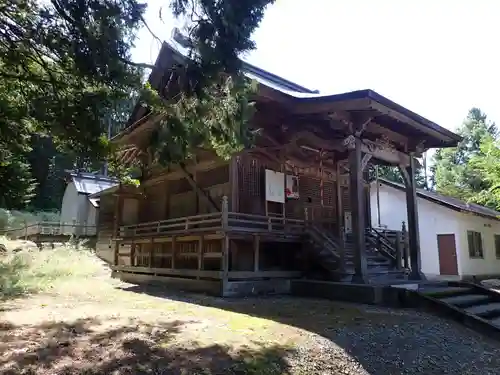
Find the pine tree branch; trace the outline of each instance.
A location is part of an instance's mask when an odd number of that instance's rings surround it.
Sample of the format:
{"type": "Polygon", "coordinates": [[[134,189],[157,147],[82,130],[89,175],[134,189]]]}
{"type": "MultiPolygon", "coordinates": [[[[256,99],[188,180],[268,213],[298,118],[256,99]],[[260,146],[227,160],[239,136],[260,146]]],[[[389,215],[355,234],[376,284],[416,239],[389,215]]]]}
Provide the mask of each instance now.
{"type": "Polygon", "coordinates": [[[136,63],[126,59],[122,57],[119,57],[119,60],[124,63],[128,65],[133,66],[138,68],[153,69],[155,68],[155,65],[146,63],[136,63]]]}

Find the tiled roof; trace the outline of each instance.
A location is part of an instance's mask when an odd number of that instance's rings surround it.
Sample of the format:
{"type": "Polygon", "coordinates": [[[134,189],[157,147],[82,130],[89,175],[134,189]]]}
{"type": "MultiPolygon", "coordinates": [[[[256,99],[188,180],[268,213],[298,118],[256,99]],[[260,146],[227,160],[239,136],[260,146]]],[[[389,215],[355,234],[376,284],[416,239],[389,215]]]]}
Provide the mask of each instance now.
{"type": "MultiPolygon", "coordinates": [[[[432,202],[443,205],[451,209],[468,212],[478,215],[500,220],[500,212],[474,203],[468,203],[456,198],[440,194],[439,193],[422,189],[417,189],[417,196],[432,202]]],[[[379,182],[400,190],[405,190],[405,186],[403,184],[397,183],[383,179],[379,179],[379,182]]]]}

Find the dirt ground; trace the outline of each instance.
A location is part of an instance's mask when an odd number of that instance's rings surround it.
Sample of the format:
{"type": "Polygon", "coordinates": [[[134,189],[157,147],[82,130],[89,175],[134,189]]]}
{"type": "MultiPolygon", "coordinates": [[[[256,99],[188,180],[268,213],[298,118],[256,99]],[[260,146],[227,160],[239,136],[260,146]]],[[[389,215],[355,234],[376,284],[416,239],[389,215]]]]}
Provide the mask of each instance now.
{"type": "MultiPolygon", "coordinates": [[[[72,280],[58,283],[49,292],[21,299],[1,302],[0,315],[0,374],[183,374],[240,374],[267,375],[290,374],[296,375],[331,374],[380,374],[364,358],[365,349],[356,350],[358,340],[355,334],[371,327],[416,327],[418,332],[429,317],[409,312],[337,303],[321,300],[310,300],[288,297],[237,299],[226,300],[201,295],[169,294],[158,288],[142,288],[104,277],[82,280],[72,280]],[[334,333],[341,329],[344,339],[336,342],[334,333]]],[[[442,323],[451,325],[444,328],[459,330],[466,337],[480,340],[475,333],[449,323],[442,323]]],[[[390,363],[384,373],[402,373],[390,363]]]]}

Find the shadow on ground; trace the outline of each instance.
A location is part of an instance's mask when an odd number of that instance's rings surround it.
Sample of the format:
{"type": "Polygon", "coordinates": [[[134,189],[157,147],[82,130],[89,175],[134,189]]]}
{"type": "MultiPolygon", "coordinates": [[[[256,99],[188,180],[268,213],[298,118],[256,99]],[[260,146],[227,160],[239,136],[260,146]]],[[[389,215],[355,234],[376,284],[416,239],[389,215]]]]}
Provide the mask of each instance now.
{"type": "Polygon", "coordinates": [[[105,328],[98,319],[81,319],[70,324],[58,322],[48,323],[36,326],[17,326],[0,322],[0,373],[7,375],[22,374],[96,374],[149,374],[196,375],[236,374],[267,375],[288,374],[288,366],[284,358],[289,354],[288,350],[277,346],[260,350],[241,350],[236,354],[230,353],[229,349],[219,345],[196,347],[195,343],[187,348],[178,347],[175,343],[175,337],[181,333],[182,326],[190,322],[177,321],[151,326],[141,324],[140,327],[133,321],[120,325],[105,328]]]}
{"type": "Polygon", "coordinates": [[[447,373],[458,374],[486,373],[497,374],[500,367],[500,344],[484,337],[454,322],[409,310],[395,310],[323,300],[292,297],[259,297],[235,299],[226,299],[194,294],[172,293],[158,286],[132,286],[123,289],[131,292],[144,293],[157,297],[239,313],[270,320],[299,328],[321,336],[323,341],[318,340],[312,351],[321,354],[316,357],[300,352],[304,362],[317,362],[316,358],[321,359],[319,372],[305,372],[310,374],[360,373],[358,368],[371,375],[384,375],[405,373],[430,375],[447,373]],[[353,361],[357,363],[346,372],[337,363],[353,361]]]}

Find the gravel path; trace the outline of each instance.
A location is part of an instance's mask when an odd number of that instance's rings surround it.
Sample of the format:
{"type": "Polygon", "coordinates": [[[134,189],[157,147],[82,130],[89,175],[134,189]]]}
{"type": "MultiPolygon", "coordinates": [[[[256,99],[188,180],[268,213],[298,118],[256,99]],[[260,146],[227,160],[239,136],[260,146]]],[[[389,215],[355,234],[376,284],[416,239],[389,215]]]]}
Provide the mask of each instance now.
{"type": "Polygon", "coordinates": [[[420,374],[424,375],[439,374],[500,374],[500,349],[498,344],[485,339],[461,327],[431,316],[410,314],[395,324],[376,324],[364,323],[356,327],[335,328],[326,333],[324,337],[316,339],[317,350],[301,349],[300,356],[296,360],[305,373],[316,374],[348,374],[357,375],[420,374]],[[322,358],[316,362],[315,358],[322,358]]]}
{"type": "Polygon", "coordinates": [[[0,374],[60,375],[65,374],[141,374],[206,375],[226,374],[249,375],[321,375],[325,374],[376,375],[407,374],[437,375],[446,374],[500,374],[500,344],[455,323],[422,313],[337,303],[331,301],[291,298],[224,299],[189,295],[163,295],[157,290],[143,290],[107,279],[54,289],[53,293],[3,304],[0,313],[0,374]]]}

